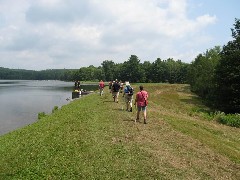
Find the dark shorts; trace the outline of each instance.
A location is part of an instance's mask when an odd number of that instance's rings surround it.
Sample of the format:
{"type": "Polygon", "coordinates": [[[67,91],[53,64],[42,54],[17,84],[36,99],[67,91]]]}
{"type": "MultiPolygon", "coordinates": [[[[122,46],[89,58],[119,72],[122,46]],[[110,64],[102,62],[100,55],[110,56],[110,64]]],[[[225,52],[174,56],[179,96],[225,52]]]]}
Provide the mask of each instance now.
{"type": "Polygon", "coordinates": [[[138,111],[146,111],[147,106],[138,106],[137,109],[138,107],[138,111]]]}

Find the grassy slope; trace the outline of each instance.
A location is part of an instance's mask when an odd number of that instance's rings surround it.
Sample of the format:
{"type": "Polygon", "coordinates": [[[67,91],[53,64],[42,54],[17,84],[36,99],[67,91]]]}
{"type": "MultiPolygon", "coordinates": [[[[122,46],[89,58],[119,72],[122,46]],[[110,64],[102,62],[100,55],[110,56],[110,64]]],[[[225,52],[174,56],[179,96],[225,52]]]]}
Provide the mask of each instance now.
{"type": "Polygon", "coordinates": [[[217,179],[238,179],[240,175],[240,129],[225,126],[208,120],[204,113],[206,109],[194,95],[189,92],[187,85],[145,84],[146,88],[150,94],[148,113],[148,124],[144,126],[142,118],[140,123],[134,123],[136,110],[132,113],[122,110],[124,106],[123,99],[118,103],[113,103],[110,93],[106,93],[101,97],[97,94],[93,94],[74,101],[47,117],[31,125],[0,137],[0,179],[35,179],[39,178],[50,179],[98,179],[217,179]]]}

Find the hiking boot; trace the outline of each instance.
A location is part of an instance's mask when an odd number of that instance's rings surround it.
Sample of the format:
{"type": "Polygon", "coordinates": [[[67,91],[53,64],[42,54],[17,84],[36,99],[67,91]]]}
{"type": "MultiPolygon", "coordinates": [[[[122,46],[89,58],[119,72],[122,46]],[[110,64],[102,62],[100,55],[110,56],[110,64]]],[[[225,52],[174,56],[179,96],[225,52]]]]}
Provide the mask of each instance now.
{"type": "Polygon", "coordinates": [[[146,119],[144,119],[144,124],[147,124],[146,119]]]}
{"type": "Polygon", "coordinates": [[[130,109],[130,112],[132,112],[132,106],[130,109]]]}
{"type": "Polygon", "coordinates": [[[136,121],[134,122],[140,122],[138,118],[134,120],[136,121]]]}

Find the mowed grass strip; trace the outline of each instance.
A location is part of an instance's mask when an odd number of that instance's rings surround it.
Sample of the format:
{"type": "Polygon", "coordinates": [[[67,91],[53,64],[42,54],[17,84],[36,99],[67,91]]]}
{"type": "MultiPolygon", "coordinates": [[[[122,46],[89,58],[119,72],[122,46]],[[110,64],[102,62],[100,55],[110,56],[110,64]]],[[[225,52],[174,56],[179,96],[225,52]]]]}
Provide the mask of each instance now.
{"type": "MultiPolygon", "coordinates": [[[[224,179],[238,179],[240,175],[240,136],[239,129],[221,125],[213,121],[207,120],[200,112],[196,113],[193,109],[206,109],[198,98],[189,92],[189,85],[144,84],[145,89],[149,92],[148,124],[144,126],[142,118],[139,123],[135,123],[136,109],[132,112],[126,112],[124,100],[120,93],[119,103],[114,103],[110,93],[106,89],[102,97],[97,93],[85,96],[64,106],[59,110],[33,124],[0,137],[0,179],[224,179]]],[[[139,84],[134,84],[136,93],[139,84]]]]}

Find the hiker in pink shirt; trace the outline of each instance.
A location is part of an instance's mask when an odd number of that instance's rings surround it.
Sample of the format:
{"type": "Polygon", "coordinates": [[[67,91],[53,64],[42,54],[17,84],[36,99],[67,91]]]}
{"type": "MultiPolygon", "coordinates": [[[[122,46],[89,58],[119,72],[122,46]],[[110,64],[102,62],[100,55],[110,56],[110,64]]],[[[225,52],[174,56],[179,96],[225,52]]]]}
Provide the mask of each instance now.
{"type": "Polygon", "coordinates": [[[103,91],[104,87],[105,86],[103,81],[101,80],[99,83],[100,96],[102,96],[103,95],[103,91]]]}
{"type": "Polygon", "coordinates": [[[134,105],[137,105],[137,109],[138,108],[136,121],[139,121],[139,116],[141,111],[143,111],[144,119],[144,124],[148,123],[146,122],[146,118],[147,114],[146,110],[148,102],[148,95],[147,91],[145,91],[143,90],[143,86],[139,86],[140,90],[136,95],[136,97],[134,105]]]}

